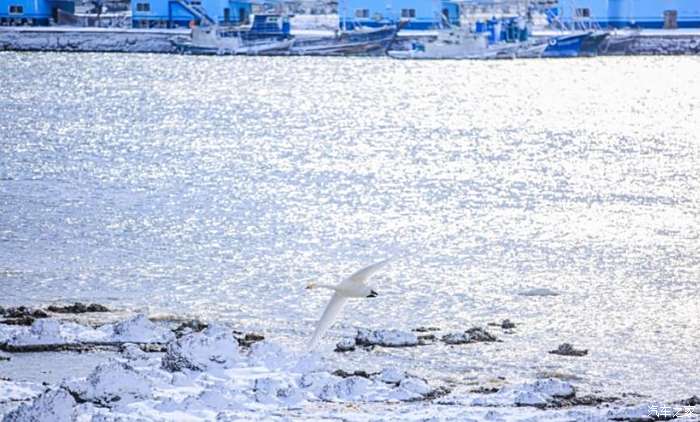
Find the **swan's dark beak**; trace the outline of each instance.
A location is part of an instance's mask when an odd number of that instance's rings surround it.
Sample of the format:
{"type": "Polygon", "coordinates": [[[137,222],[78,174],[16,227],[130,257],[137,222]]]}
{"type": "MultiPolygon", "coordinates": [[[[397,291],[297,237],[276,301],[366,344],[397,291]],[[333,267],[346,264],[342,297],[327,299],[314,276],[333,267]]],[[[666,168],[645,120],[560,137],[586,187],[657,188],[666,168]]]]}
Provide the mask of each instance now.
{"type": "Polygon", "coordinates": [[[366,297],[370,298],[377,297],[378,295],[378,293],[373,290],[371,290],[370,294],[366,297]]]}

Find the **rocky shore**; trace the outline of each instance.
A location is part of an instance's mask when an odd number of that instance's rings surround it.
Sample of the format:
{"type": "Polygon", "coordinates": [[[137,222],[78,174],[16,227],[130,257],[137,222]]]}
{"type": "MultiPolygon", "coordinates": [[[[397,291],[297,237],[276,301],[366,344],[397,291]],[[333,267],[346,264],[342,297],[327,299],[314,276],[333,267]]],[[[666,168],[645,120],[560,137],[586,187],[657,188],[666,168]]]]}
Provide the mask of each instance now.
{"type": "MultiPolygon", "coordinates": [[[[168,420],[305,419],[309,417],[319,419],[363,420],[370,416],[411,420],[468,416],[475,419],[516,420],[525,417],[540,419],[650,420],[647,405],[624,397],[605,397],[578,394],[576,385],[561,379],[548,377],[513,383],[504,380],[498,387],[427,378],[390,366],[374,370],[359,368],[350,371],[335,367],[318,352],[290,350],[258,333],[242,332],[226,325],[193,321],[176,324],[164,321],[152,321],[144,315],[134,315],[126,319],[93,327],[75,322],[56,319],[55,315],[110,311],[101,305],[74,304],[43,309],[17,308],[3,309],[0,325],[0,367],[21,353],[65,351],[89,353],[106,347],[114,353],[95,367],[86,377],[70,377],[57,384],[39,384],[0,378],[0,414],[5,422],[36,420],[66,421],[79,420],[168,420]],[[12,323],[21,318],[34,318],[30,325],[12,323]]],[[[439,343],[449,347],[485,347],[479,344],[507,342],[479,326],[462,331],[442,333],[440,328],[421,328],[411,331],[358,329],[356,336],[342,340],[336,348],[343,352],[370,353],[376,348],[406,348],[431,346],[439,343]]],[[[489,325],[507,333],[517,325],[507,320],[489,325]]],[[[556,349],[566,355],[585,356],[570,345],[565,344],[556,349]]],[[[677,406],[692,406],[697,397],[677,401],[677,406]]]]}

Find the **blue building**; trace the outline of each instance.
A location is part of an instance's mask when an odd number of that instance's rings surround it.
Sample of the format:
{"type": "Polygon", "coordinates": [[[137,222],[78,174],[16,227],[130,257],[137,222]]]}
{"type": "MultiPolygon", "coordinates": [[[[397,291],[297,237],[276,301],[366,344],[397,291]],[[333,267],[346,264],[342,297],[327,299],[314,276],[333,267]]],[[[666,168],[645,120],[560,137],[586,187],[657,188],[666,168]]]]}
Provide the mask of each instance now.
{"type": "Polygon", "coordinates": [[[49,25],[50,21],[57,22],[60,11],[72,14],[74,13],[74,2],[62,0],[0,0],[0,25],[49,25]]]}
{"type": "Polygon", "coordinates": [[[427,29],[451,25],[458,26],[460,21],[460,12],[459,5],[455,2],[443,0],[338,0],[338,11],[341,27],[350,29],[358,25],[374,27],[390,24],[395,24],[401,21],[405,22],[403,28],[410,29],[427,29]]]}
{"type": "Polygon", "coordinates": [[[235,25],[249,22],[252,11],[252,4],[247,1],[225,0],[131,0],[132,23],[134,27],[146,28],[161,27],[187,27],[192,21],[196,24],[204,24],[235,25]]]}
{"type": "Polygon", "coordinates": [[[593,22],[604,28],[623,28],[627,27],[650,28],[677,28],[700,27],[700,1],[694,0],[559,0],[558,13],[562,21],[567,24],[593,22]]]}

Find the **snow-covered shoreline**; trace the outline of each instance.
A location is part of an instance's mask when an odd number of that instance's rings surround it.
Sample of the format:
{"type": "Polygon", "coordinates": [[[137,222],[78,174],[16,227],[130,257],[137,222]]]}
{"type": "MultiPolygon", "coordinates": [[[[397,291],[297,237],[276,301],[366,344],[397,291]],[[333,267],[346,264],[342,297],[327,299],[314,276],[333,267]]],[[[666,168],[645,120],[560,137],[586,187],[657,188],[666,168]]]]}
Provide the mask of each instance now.
{"type": "MultiPolygon", "coordinates": [[[[456,374],[451,380],[425,378],[389,365],[373,372],[360,368],[349,372],[338,368],[320,352],[290,350],[274,340],[250,333],[245,335],[226,325],[194,323],[182,324],[175,329],[137,314],[129,318],[95,327],[50,317],[37,318],[29,325],[0,325],[0,348],[42,345],[77,344],[112,344],[118,349],[86,372],[87,376],[67,377],[60,382],[43,384],[0,377],[0,414],[5,422],[31,420],[147,420],[326,419],[363,420],[372,417],[388,419],[421,420],[426,418],[518,420],[529,418],[552,420],[647,420],[649,399],[634,396],[602,397],[579,393],[576,382],[549,376],[521,382],[504,379],[489,385],[479,385],[456,374]]],[[[384,347],[418,347],[428,335],[389,330],[373,331],[360,329],[355,339],[358,350],[352,353],[374,353],[384,347]]],[[[498,341],[483,330],[470,329],[461,334],[461,341],[453,344],[498,341]]],[[[22,353],[1,352],[6,361],[0,361],[0,368],[22,353]]],[[[696,397],[671,404],[679,408],[695,405],[696,397]]],[[[504,321],[499,328],[512,329],[512,323],[504,321]]],[[[56,354],[57,361],[46,365],[60,364],[61,354],[56,354]]],[[[442,341],[453,340],[447,334],[442,341]]]]}

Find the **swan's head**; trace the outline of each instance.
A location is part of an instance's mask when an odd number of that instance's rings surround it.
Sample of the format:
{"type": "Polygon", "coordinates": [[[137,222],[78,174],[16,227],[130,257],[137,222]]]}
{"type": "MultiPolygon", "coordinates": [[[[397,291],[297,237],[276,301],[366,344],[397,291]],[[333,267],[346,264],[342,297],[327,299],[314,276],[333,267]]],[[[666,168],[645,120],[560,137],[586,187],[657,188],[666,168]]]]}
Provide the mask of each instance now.
{"type": "Polygon", "coordinates": [[[308,283],[306,287],[307,291],[309,289],[313,289],[317,287],[316,284],[317,283],[310,282],[312,283],[308,283]]]}
{"type": "Polygon", "coordinates": [[[376,291],[372,290],[371,290],[367,297],[369,298],[373,298],[378,296],[378,293],[376,291]]]}

